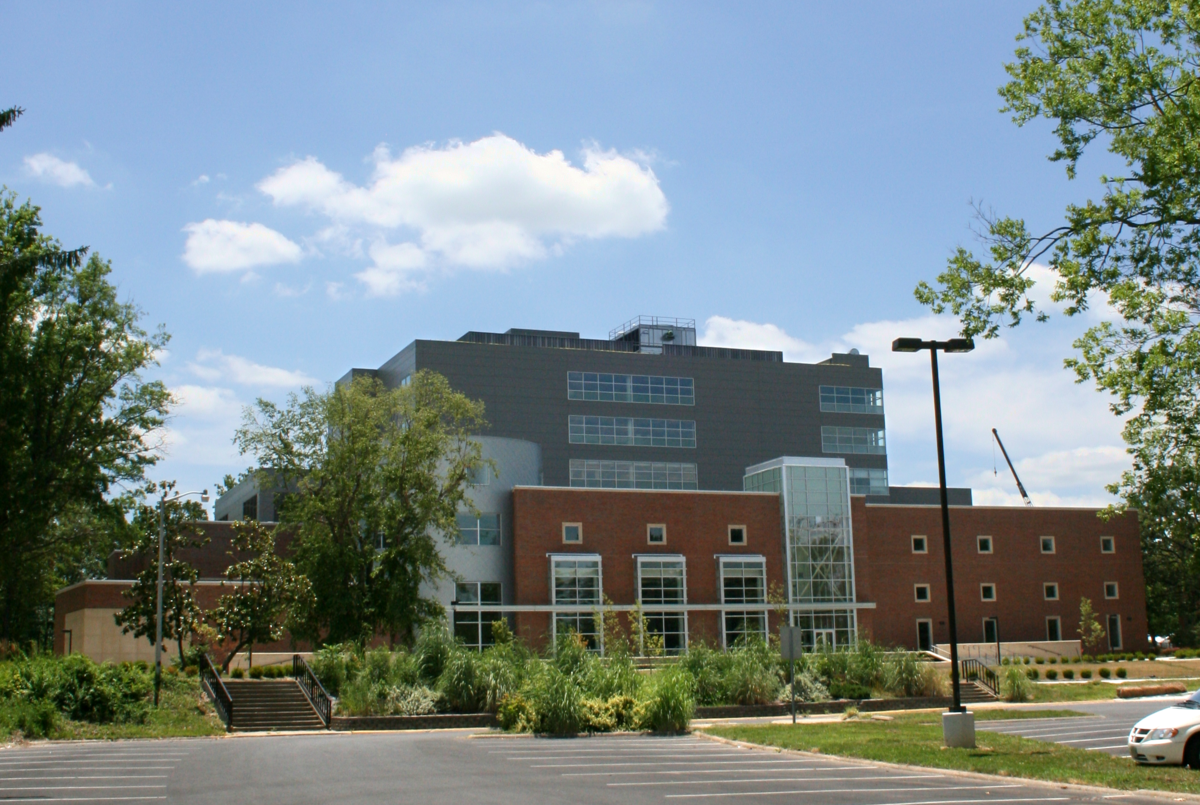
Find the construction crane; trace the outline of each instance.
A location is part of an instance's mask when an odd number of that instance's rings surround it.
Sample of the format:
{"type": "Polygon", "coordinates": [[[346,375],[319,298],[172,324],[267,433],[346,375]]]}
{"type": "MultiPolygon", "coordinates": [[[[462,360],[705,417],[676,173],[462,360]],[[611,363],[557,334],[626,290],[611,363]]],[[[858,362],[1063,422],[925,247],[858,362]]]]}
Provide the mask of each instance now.
{"type": "Polygon", "coordinates": [[[1032,506],[1032,502],[1024,487],[998,434],[997,430],[993,427],[992,432],[996,442],[999,446],[1013,476],[1019,492],[1023,499],[1026,506],[1032,506]]]}

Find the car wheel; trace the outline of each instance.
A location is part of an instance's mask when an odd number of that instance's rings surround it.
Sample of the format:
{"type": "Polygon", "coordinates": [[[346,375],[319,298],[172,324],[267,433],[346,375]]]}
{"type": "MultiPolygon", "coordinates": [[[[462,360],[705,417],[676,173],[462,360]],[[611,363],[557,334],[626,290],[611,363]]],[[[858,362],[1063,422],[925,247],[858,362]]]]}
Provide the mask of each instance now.
{"type": "Polygon", "coordinates": [[[1191,738],[1185,748],[1183,759],[1185,766],[1195,770],[1200,770],[1200,734],[1191,738]]]}

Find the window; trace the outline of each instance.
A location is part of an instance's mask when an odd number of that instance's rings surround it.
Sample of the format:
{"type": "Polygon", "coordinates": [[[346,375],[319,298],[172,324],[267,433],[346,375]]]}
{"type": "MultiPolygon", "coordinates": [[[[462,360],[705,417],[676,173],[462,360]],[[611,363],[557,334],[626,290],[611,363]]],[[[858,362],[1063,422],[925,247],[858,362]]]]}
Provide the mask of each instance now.
{"type": "Polygon", "coordinates": [[[1058,583],[1046,583],[1043,585],[1044,591],[1044,599],[1050,601],[1059,600],[1058,583]]]}
{"type": "Polygon", "coordinates": [[[1061,640],[1061,622],[1059,617],[1055,616],[1046,618],[1046,636],[1047,641],[1057,641],[1061,640]]]}
{"type": "Polygon", "coordinates": [[[881,389],[874,389],[851,387],[827,386],[821,385],[819,389],[820,403],[820,410],[824,412],[877,414],[883,414],[883,393],[881,389]]]}
{"type": "MultiPolygon", "coordinates": [[[[765,604],[765,562],[760,556],[749,559],[721,557],[719,566],[721,579],[721,603],[726,604],[765,604]]],[[[766,613],[759,611],[723,611],[722,616],[722,627],[724,646],[729,647],[751,638],[766,639],[766,613]]]]}
{"type": "Polygon", "coordinates": [[[469,469],[467,480],[469,485],[478,486],[484,486],[489,484],[490,480],[489,467],[483,463],[469,469]]]}
{"type": "Polygon", "coordinates": [[[912,536],[912,552],[915,554],[923,554],[927,553],[927,538],[924,536],[912,536]]]}
{"type": "Polygon", "coordinates": [[[858,495],[889,495],[887,469],[849,468],[849,473],[851,494],[858,495]]]}
{"type": "Polygon", "coordinates": [[[983,642],[989,644],[998,642],[997,625],[997,621],[993,618],[983,618],[983,642]]]}
{"type": "Polygon", "coordinates": [[[928,602],[931,600],[930,585],[926,584],[916,584],[914,587],[914,600],[918,602],[928,602]]]}
{"type": "Polygon", "coordinates": [[[1110,536],[1102,536],[1100,539],[1102,553],[1109,554],[1115,553],[1115,539],[1110,536]]]}
{"type": "MultiPolygon", "coordinates": [[[[553,604],[584,607],[599,607],[602,596],[601,563],[599,557],[578,558],[574,556],[552,556],[553,604]]],[[[592,611],[556,612],[554,616],[554,637],[573,631],[580,635],[591,650],[600,650],[601,631],[598,619],[592,611]]]]}
{"type": "Polygon", "coordinates": [[[647,540],[648,544],[666,544],[666,526],[663,524],[649,524],[647,527],[647,540]]]}
{"type": "Polygon", "coordinates": [[[1040,538],[1040,546],[1042,554],[1054,554],[1056,551],[1055,538],[1051,536],[1044,536],[1040,538]]]}
{"type": "MultiPolygon", "coordinates": [[[[493,644],[492,623],[500,617],[497,613],[466,610],[462,611],[456,609],[454,615],[454,637],[469,648],[479,650],[493,644]]],[[[498,605],[502,603],[501,584],[486,582],[461,582],[456,584],[456,604],[461,605],[481,604],[488,605],[498,605]]]]}
{"type": "Polygon", "coordinates": [[[692,378],[576,372],[568,372],[568,399],[679,405],[694,405],[694,382],[692,378]]]}
{"type": "Polygon", "coordinates": [[[571,459],[569,463],[570,487],[594,488],[698,490],[698,476],[697,465],[693,463],[618,461],[571,459]]]}
{"type": "Polygon", "coordinates": [[[242,520],[258,520],[258,496],[254,495],[243,502],[242,507],[242,520]]]}
{"type": "Polygon", "coordinates": [[[1120,615],[1115,614],[1111,614],[1107,617],[1108,631],[1108,638],[1110,651],[1120,650],[1122,648],[1120,615]]]}
{"type": "Polygon", "coordinates": [[[730,525],[728,528],[728,539],[730,545],[747,545],[746,527],[742,525],[730,525]]]}
{"type": "Polygon", "coordinates": [[[993,552],[992,545],[992,538],[989,536],[979,536],[977,539],[977,549],[980,554],[990,554],[993,552]]]}
{"type": "Polygon", "coordinates": [[[981,600],[986,601],[996,601],[996,589],[994,584],[985,583],[980,585],[981,595],[981,600]]]}
{"type": "Polygon", "coordinates": [[[918,650],[925,651],[932,651],[933,647],[932,625],[932,621],[928,619],[919,619],[916,621],[917,629],[917,644],[918,650]]]}
{"type": "Polygon", "coordinates": [[[1115,599],[1119,598],[1118,591],[1118,582],[1104,582],[1104,595],[1106,599],[1115,599]]]}
{"type": "Polygon", "coordinates": [[[563,543],[578,544],[582,542],[582,523],[562,523],[562,539],[563,543]]]}
{"type": "Polygon", "coordinates": [[[619,445],[688,448],[696,448],[696,426],[693,420],[649,419],[618,417],[585,416],[571,415],[569,419],[569,441],[573,444],[619,445]]]}
{"type": "MultiPolygon", "coordinates": [[[[663,558],[655,557],[638,557],[638,580],[639,602],[647,608],[644,614],[648,634],[657,636],[662,642],[662,649],[669,654],[678,654],[686,649],[687,622],[685,612],[653,612],[654,605],[686,605],[686,578],[685,563],[682,557],[663,558]]],[[[645,636],[641,636],[643,641],[641,648],[645,652],[645,636]]]]}
{"type": "Polygon", "coordinates": [[[884,429],[823,426],[821,430],[822,436],[822,451],[828,453],[871,454],[883,455],[886,453],[884,433],[884,429]]]}
{"type": "Polygon", "coordinates": [[[482,513],[477,517],[468,513],[459,513],[457,517],[458,534],[457,545],[501,545],[501,538],[500,515],[495,513],[482,513]]]}

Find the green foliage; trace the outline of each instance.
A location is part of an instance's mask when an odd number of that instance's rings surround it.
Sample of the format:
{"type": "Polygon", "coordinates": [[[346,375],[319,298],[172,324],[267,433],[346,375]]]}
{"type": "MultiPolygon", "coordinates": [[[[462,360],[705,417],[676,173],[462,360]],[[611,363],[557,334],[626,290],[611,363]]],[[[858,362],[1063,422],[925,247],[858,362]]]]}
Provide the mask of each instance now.
{"type": "Polygon", "coordinates": [[[487,691],[480,668],[482,664],[479,654],[473,651],[457,649],[450,652],[437,684],[439,692],[444,696],[448,706],[453,710],[460,712],[481,712],[487,704],[487,691]]]}
{"type": "Polygon", "coordinates": [[[553,663],[543,664],[539,672],[532,676],[529,684],[523,692],[532,710],[532,719],[530,724],[532,731],[541,734],[566,735],[578,733],[584,727],[583,693],[576,680],[553,663]]]}
{"type": "Polygon", "coordinates": [[[1026,670],[1026,675],[1028,679],[1032,681],[1036,681],[1040,677],[1040,672],[1035,668],[1031,668],[1026,670]]]}
{"type": "Polygon", "coordinates": [[[858,700],[871,698],[871,689],[863,685],[851,681],[841,682],[834,681],[828,687],[831,698],[838,699],[858,700]]]}
{"type": "Polygon", "coordinates": [[[440,676],[450,655],[456,649],[456,644],[444,623],[432,623],[422,629],[414,647],[414,654],[421,679],[434,684],[440,676]]]}
{"type": "Polygon", "coordinates": [[[1002,689],[1005,700],[1011,702],[1027,702],[1031,696],[1031,682],[1020,668],[1010,667],[1004,671],[1002,679],[1002,689]]]}
{"type": "Polygon", "coordinates": [[[343,685],[357,676],[362,661],[356,646],[350,642],[325,646],[315,651],[309,664],[311,669],[331,696],[339,696],[343,685]]]}
{"type": "Polygon", "coordinates": [[[1058,671],[1054,669],[1051,669],[1046,671],[1045,675],[1046,679],[1052,681],[1058,679],[1058,671]]]}
{"type": "Polygon", "coordinates": [[[222,596],[212,615],[220,640],[234,642],[224,661],[222,669],[227,669],[235,656],[245,647],[279,640],[283,636],[285,619],[303,619],[312,605],[311,586],[307,578],[300,574],[292,562],[279,556],[275,549],[275,529],[251,520],[234,522],[231,555],[245,557],[228,566],[225,574],[228,581],[235,584],[230,592],[222,596]]]}
{"type": "Polygon", "coordinates": [[[670,667],[660,671],[643,687],[642,696],[636,707],[635,718],[639,727],[657,732],[679,732],[685,730],[693,717],[696,705],[696,681],[686,669],[679,667],[670,667]]]}
{"type": "MultiPolygon", "coordinates": [[[[47,723],[41,715],[47,706],[65,718],[99,724],[120,723],[142,723],[146,718],[149,710],[148,697],[152,689],[152,677],[146,669],[130,664],[95,663],[84,655],[73,654],[66,657],[55,657],[47,655],[21,656],[0,664],[0,702],[24,703],[15,710],[30,728],[47,723]]],[[[24,733],[26,727],[16,726],[24,733]]]]}
{"type": "Polygon", "coordinates": [[[1075,675],[1074,669],[1065,669],[1062,673],[1064,680],[1073,680],[1075,675]]]}
{"type": "Polygon", "coordinates": [[[407,641],[418,627],[442,617],[441,604],[420,592],[449,574],[438,544],[456,533],[456,514],[464,505],[469,472],[482,464],[479,444],[468,437],[484,428],[483,406],[454,391],[442,375],[419,370],[407,386],[389,391],[375,378],[360,377],[320,394],[309,387],[282,407],[261,399],[246,413],[235,440],[241,452],[253,454],[264,474],[290,492],[281,499],[277,519],[296,530],[293,548],[297,566],[311,581],[315,604],[292,628],[296,636],[328,642],[352,641],[364,643],[380,632],[407,641]]]}
{"type": "Polygon", "coordinates": [[[1117,667],[1115,671],[1116,676],[1121,679],[1125,679],[1127,676],[1127,670],[1121,667],[1117,667]]]}
{"type": "Polygon", "coordinates": [[[1080,600],[1080,623],[1077,631],[1080,637],[1081,644],[1085,649],[1098,647],[1105,634],[1105,629],[1097,620],[1091,600],[1083,596],[1080,600]]]}
{"type": "Polygon", "coordinates": [[[39,701],[16,700],[9,702],[0,701],[0,738],[17,732],[27,740],[41,739],[54,737],[60,728],[60,717],[57,709],[52,702],[43,700],[39,701]]]}
{"type": "MultiPolygon", "coordinates": [[[[723,704],[765,704],[777,700],[783,688],[782,662],[776,649],[761,641],[751,640],[726,651],[715,650],[697,641],[681,659],[680,664],[694,680],[696,703],[703,706],[723,704]]],[[[798,696],[804,690],[798,684],[797,689],[798,696]]],[[[812,695],[820,695],[814,689],[812,695]]]]}
{"type": "MultiPolygon", "coordinates": [[[[889,656],[884,663],[882,688],[888,693],[902,697],[930,697],[942,695],[944,691],[944,680],[931,663],[921,661],[918,655],[908,652],[899,652],[889,656]]],[[[1008,670],[1020,672],[1015,667],[1008,670]]]]}
{"type": "Polygon", "coordinates": [[[501,699],[497,712],[498,720],[501,726],[505,731],[518,732],[532,732],[534,720],[533,706],[521,693],[511,693],[506,695],[501,699]]]}

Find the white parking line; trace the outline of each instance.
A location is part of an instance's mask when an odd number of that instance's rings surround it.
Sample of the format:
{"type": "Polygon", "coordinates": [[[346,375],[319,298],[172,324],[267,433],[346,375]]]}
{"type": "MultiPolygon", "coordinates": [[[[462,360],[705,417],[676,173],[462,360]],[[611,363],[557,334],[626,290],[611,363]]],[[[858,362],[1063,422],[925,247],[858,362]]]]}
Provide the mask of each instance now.
{"type": "Polygon", "coordinates": [[[47,780],[104,780],[127,779],[164,779],[169,777],[169,775],[99,775],[95,776],[58,776],[36,777],[25,776],[17,777],[0,777],[0,782],[7,781],[20,781],[46,779],[47,780]]]}
{"type": "MultiPolygon", "coordinates": [[[[744,755],[746,750],[732,750],[724,749],[717,751],[695,752],[684,751],[680,752],[641,752],[635,755],[639,758],[662,757],[716,757],[732,755],[744,755]]],[[[609,757],[614,758],[621,758],[622,754],[605,752],[586,755],[573,754],[561,755],[529,755],[509,756],[504,759],[512,761],[551,760],[592,759],[609,757]]]]}
{"type": "MultiPolygon", "coordinates": [[[[593,777],[597,776],[672,775],[725,774],[741,773],[736,769],[685,769],[683,770],[635,771],[623,772],[607,772],[561,773],[561,777],[593,777]]],[[[821,771],[863,769],[862,764],[852,766],[830,766],[820,767],[813,770],[821,771]]],[[[814,763],[822,761],[797,760],[795,761],[768,761],[772,763],[814,763]]],[[[748,769],[743,773],[764,773],[772,770],[748,769]]],[[[795,771],[781,768],[780,772],[795,771]]]]}
{"type": "MultiPolygon", "coordinates": [[[[999,785],[976,785],[933,787],[862,788],[799,789],[784,791],[722,792],[687,794],[667,794],[665,798],[713,798],[755,796],[813,794],[835,793],[842,794],[880,793],[938,791],[985,790],[1007,789],[1022,787],[1022,784],[1001,784],[999,785]]],[[[1004,801],[1006,800],[981,800],[986,802],[1004,801]]],[[[970,802],[982,802],[979,800],[966,800],[970,802]]]]}
{"type": "Polygon", "coordinates": [[[167,799],[167,795],[154,795],[152,796],[132,796],[124,797],[120,796],[86,797],[55,797],[51,798],[35,797],[28,797],[20,799],[10,799],[9,801],[63,802],[74,801],[84,801],[88,802],[101,801],[130,801],[163,800],[167,799]]]}
{"type": "MultiPolygon", "coordinates": [[[[761,782],[820,782],[862,780],[870,778],[859,777],[820,777],[759,778],[747,779],[709,780],[652,781],[613,783],[606,783],[610,787],[627,787],[683,785],[739,784],[761,782]]],[[[939,774],[919,774],[915,775],[898,775],[886,777],[888,781],[897,780],[939,778],[944,776],[939,774]]]]}
{"type": "Polygon", "coordinates": [[[1130,729],[1115,727],[1114,728],[1085,730],[1075,730],[1052,732],[1046,733],[1037,731],[1009,732],[1005,732],[1001,734],[1016,735],[1028,738],[1050,738],[1062,736],[1079,735],[1128,735],[1130,729]]]}
{"type": "Polygon", "coordinates": [[[8,787],[0,787],[0,792],[28,790],[96,790],[119,789],[123,790],[136,789],[166,788],[167,784],[159,784],[155,785],[130,785],[108,786],[77,785],[75,786],[48,786],[44,785],[34,786],[8,787]]]}
{"type": "Polygon", "coordinates": [[[1126,743],[1119,744],[1107,746],[1093,747],[1083,747],[1088,751],[1107,751],[1117,749],[1128,750],[1128,744],[1126,743]]]}
{"type": "MultiPolygon", "coordinates": [[[[75,767],[64,770],[73,772],[78,771],[126,771],[149,770],[165,770],[169,771],[173,770],[176,766],[124,766],[117,768],[109,766],[97,766],[93,767],[75,767]]],[[[0,769],[0,772],[9,773],[22,770],[19,768],[6,768],[0,769]]],[[[48,771],[50,770],[42,767],[37,769],[29,769],[29,771],[48,771]]]]}
{"type": "Polygon", "coordinates": [[[621,763],[616,762],[608,763],[577,763],[555,764],[543,764],[531,765],[530,768],[576,768],[621,767],[626,768],[635,766],[640,767],[672,766],[701,764],[710,765],[740,765],[763,764],[794,763],[799,761],[787,760],[739,760],[719,761],[698,760],[694,761],[666,761],[650,763],[631,763],[627,762],[621,763]]]}
{"type": "MultiPolygon", "coordinates": [[[[987,799],[934,800],[916,801],[901,801],[885,803],[872,803],[872,805],[980,805],[980,803],[1006,803],[1029,802],[1055,802],[1068,801],[1069,797],[1023,797],[1021,798],[987,799]]],[[[719,795],[694,795],[672,794],[665,797],[670,798],[677,798],[701,796],[721,796],[719,795]]],[[[741,794],[730,794],[726,796],[744,796],[741,794]]],[[[778,792],[782,793],[792,793],[790,792],[778,792]]]]}

